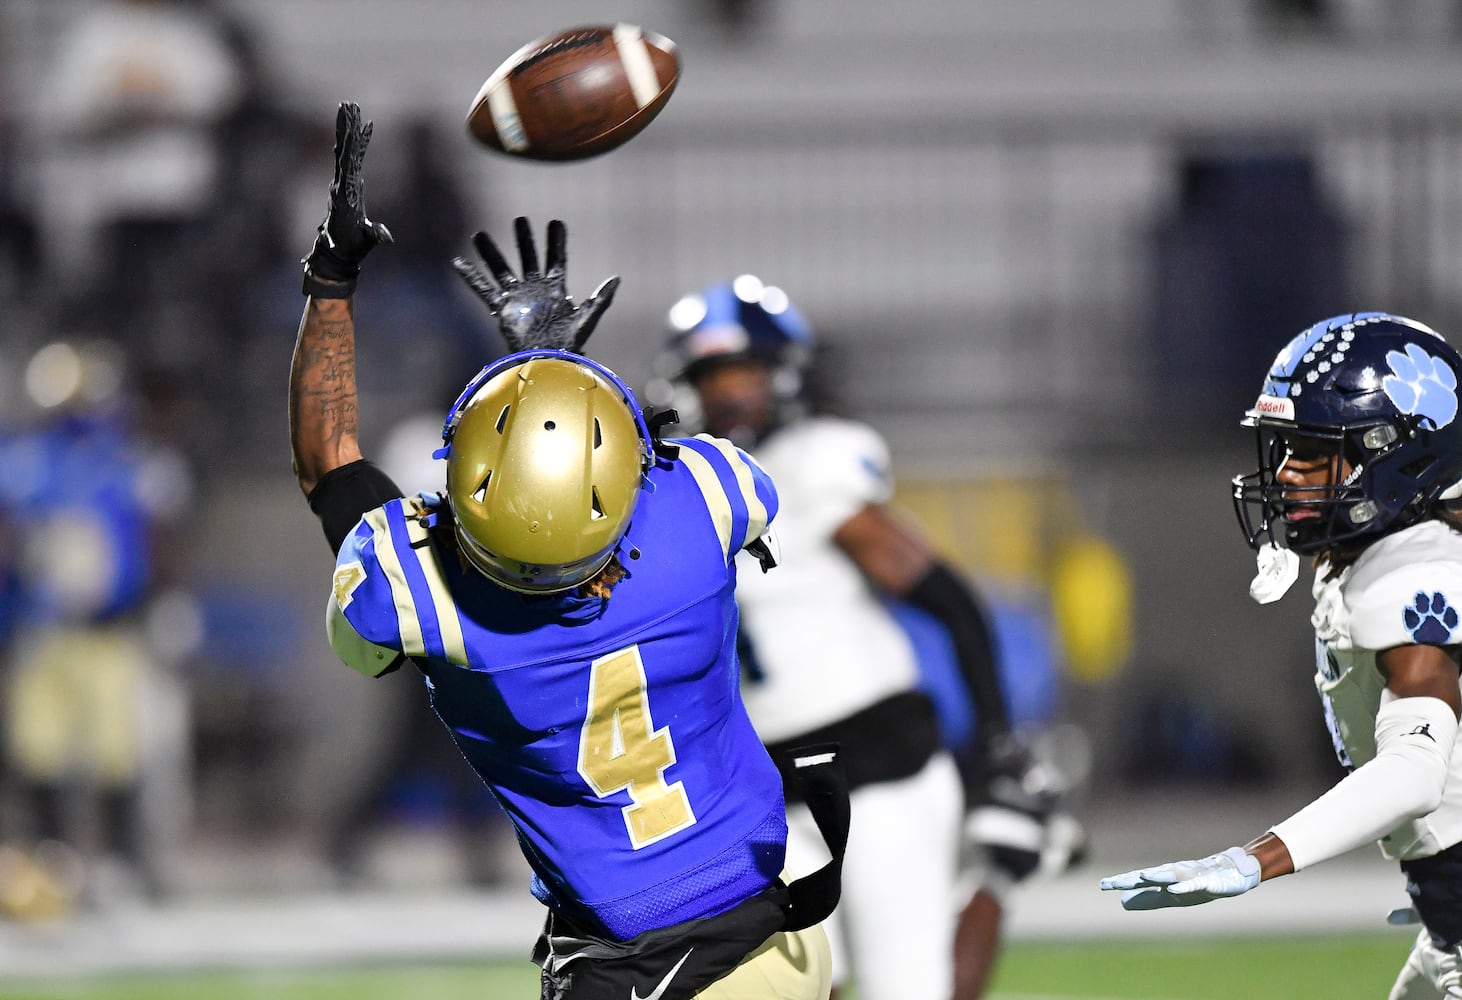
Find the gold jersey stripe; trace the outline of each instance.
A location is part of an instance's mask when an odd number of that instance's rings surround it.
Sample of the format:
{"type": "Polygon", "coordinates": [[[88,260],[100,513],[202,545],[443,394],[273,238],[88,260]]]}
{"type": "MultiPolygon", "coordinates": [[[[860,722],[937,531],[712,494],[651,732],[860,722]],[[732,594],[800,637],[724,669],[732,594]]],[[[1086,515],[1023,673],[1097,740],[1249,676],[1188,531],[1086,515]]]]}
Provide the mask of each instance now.
{"type": "Polygon", "coordinates": [[[393,545],[385,508],[378,508],[365,515],[363,519],[373,530],[377,558],[390,586],[395,607],[403,652],[409,656],[422,656],[426,652],[417,612],[410,586],[393,545]]]}
{"type": "Polygon", "coordinates": [[[701,434],[696,437],[715,446],[724,456],[735,477],[747,510],[747,528],[745,537],[738,541],[736,551],[758,538],[766,528],[768,519],[765,506],[757,495],[754,477],[745,457],[730,441],[701,434]]]}
{"type": "Polygon", "coordinates": [[[406,526],[412,549],[420,565],[430,592],[446,657],[451,662],[460,666],[469,665],[462,627],[456,604],[444,577],[436,548],[430,544],[428,530],[416,517],[406,517],[406,526]]]}
{"type": "Polygon", "coordinates": [[[679,457],[691,472],[705,500],[725,558],[729,560],[734,551],[731,547],[731,530],[733,522],[733,514],[730,502],[726,496],[716,472],[707,459],[692,448],[684,447],[679,450],[679,457]]]}

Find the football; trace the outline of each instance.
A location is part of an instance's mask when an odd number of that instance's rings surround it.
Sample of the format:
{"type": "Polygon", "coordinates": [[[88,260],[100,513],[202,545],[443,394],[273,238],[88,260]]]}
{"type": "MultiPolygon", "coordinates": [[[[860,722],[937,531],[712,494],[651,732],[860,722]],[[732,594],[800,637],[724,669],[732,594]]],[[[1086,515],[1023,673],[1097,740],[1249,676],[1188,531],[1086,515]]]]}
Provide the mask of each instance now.
{"type": "Polygon", "coordinates": [[[529,42],[502,63],[484,83],[471,103],[466,122],[470,134],[488,148],[511,156],[544,161],[573,161],[596,156],[618,147],[642,131],[664,107],[679,80],[680,62],[675,43],[662,35],[627,24],[576,27],[529,42]]]}

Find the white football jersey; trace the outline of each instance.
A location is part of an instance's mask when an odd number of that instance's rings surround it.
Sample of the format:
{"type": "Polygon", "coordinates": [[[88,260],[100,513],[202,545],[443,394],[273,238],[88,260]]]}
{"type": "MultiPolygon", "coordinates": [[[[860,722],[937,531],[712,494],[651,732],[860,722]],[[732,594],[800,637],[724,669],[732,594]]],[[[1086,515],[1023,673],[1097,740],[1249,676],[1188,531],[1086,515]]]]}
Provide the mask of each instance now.
{"type": "MultiPolygon", "coordinates": [[[[1366,549],[1353,565],[1326,582],[1318,574],[1313,589],[1316,605],[1312,620],[1316,634],[1317,683],[1338,757],[1348,766],[1361,766],[1376,756],[1375,721],[1384,693],[1385,679],[1377,665],[1377,652],[1403,644],[1447,645],[1462,642],[1462,536],[1439,521],[1427,521],[1384,537],[1366,549]]],[[[1380,845],[1386,857],[1402,860],[1425,857],[1462,840],[1462,732],[1452,750],[1449,777],[1441,805],[1430,814],[1402,825],[1381,839],[1380,845]]]]}
{"type": "Polygon", "coordinates": [[[764,575],[754,558],[743,552],[738,563],[737,598],[749,650],[743,646],[743,697],[753,722],[765,742],[779,741],[841,719],[883,699],[917,686],[917,667],[911,643],[857,567],[832,540],[838,528],[867,505],[886,502],[893,492],[888,449],[881,437],[865,424],[818,416],[783,427],[756,449],[754,456],[776,483],[780,503],[776,531],[780,549],[780,565],[764,575]]]}

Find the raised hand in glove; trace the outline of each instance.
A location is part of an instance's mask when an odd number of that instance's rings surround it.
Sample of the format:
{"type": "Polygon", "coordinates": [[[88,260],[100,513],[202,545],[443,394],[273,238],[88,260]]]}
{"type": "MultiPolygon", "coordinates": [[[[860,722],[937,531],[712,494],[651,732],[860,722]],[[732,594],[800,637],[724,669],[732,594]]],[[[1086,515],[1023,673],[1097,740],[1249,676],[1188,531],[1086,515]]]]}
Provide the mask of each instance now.
{"type": "Polygon", "coordinates": [[[1259,859],[1236,846],[1202,859],[1169,863],[1151,868],[1140,869],[1102,879],[1099,885],[1102,890],[1124,890],[1121,902],[1123,908],[1130,911],[1202,904],[1220,898],[1240,895],[1257,886],[1262,878],[1259,859]]]}
{"type": "Polygon", "coordinates": [[[353,294],[363,260],[376,245],[395,242],[385,224],[372,222],[366,214],[364,200],[363,159],[373,131],[373,123],[362,120],[360,107],[355,103],[343,102],[338,106],[334,152],[334,173],[329,190],[329,205],[311,252],[304,260],[304,293],[318,297],[343,298],[353,294]]]}
{"type": "Polygon", "coordinates": [[[1022,881],[1040,867],[1050,839],[1050,823],[1065,787],[1061,778],[1051,766],[1035,758],[1024,744],[1013,735],[1003,734],[984,742],[968,769],[969,805],[965,822],[966,839],[985,851],[997,868],[1013,881],[1022,881]]]}
{"type": "Polygon", "coordinates": [[[522,277],[516,276],[487,232],[479,232],[473,237],[474,246],[492,274],[495,284],[479,269],[462,257],[453,258],[453,267],[494,316],[511,352],[540,348],[580,350],[611,303],[620,280],[616,275],[603,281],[587,300],[576,305],[566,291],[566,229],[562,221],[552,219],[548,226],[547,269],[540,272],[536,244],[527,218],[519,217],[515,220],[515,230],[522,266],[522,277]]]}

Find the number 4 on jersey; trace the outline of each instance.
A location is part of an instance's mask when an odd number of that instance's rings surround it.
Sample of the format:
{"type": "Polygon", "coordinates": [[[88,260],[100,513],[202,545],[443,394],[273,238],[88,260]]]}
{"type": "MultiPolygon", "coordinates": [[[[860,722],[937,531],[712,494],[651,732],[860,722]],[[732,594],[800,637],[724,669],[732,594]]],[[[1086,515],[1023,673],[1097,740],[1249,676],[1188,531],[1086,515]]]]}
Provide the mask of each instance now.
{"type": "Polygon", "coordinates": [[[650,713],[646,674],[637,646],[631,646],[594,660],[591,666],[588,713],[581,731],[578,771],[601,799],[627,788],[633,803],[622,810],[633,848],[641,849],[697,822],[682,783],[666,784],[663,771],[677,760],[668,727],[655,731],[650,713]]]}

